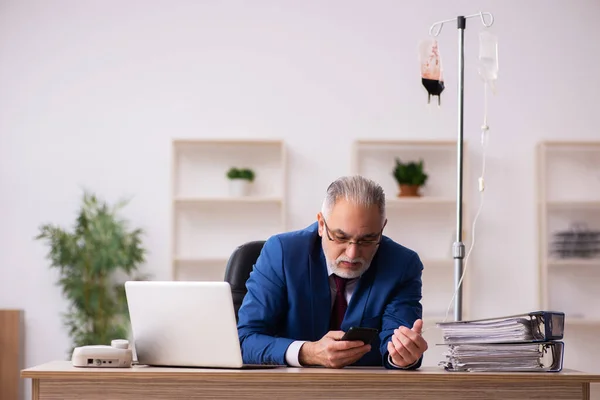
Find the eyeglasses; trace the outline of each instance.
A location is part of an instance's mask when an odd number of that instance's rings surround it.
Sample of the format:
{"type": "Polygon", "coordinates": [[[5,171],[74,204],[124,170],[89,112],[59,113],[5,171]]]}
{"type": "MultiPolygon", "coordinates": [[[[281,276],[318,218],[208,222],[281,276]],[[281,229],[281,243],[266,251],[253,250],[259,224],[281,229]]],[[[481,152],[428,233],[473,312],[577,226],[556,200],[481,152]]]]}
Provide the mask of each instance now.
{"type": "Polygon", "coordinates": [[[352,243],[360,247],[366,247],[364,248],[375,246],[379,244],[381,240],[382,234],[385,224],[384,225],[381,230],[378,234],[378,238],[374,240],[361,240],[353,241],[349,239],[337,237],[329,228],[326,221],[323,216],[323,220],[326,230],[326,234],[329,240],[341,245],[345,245],[350,246],[352,243]]]}

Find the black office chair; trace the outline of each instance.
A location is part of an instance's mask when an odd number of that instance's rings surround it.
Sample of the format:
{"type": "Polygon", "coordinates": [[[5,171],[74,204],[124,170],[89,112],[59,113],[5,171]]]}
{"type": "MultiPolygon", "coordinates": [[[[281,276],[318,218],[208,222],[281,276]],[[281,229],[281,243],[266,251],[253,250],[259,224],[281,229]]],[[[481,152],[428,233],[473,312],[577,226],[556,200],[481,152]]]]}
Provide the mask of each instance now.
{"type": "Polygon", "coordinates": [[[255,263],[259,256],[265,241],[251,241],[236,248],[229,259],[226,267],[224,280],[230,284],[232,294],[236,320],[238,320],[238,311],[247,292],[246,286],[246,282],[249,277],[255,263]]]}

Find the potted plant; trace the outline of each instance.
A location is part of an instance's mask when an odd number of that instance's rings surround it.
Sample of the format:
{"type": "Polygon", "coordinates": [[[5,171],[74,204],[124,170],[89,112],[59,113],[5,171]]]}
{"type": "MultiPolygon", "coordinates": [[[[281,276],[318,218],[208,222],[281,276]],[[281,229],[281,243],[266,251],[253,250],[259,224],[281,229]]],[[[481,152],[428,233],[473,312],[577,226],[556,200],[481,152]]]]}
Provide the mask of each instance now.
{"type": "Polygon", "coordinates": [[[393,174],[399,186],[400,190],[398,196],[401,197],[411,197],[420,196],[419,189],[426,183],[428,176],[424,171],[424,165],[423,160],[416,162],[410,162],[404,163],[398,158],[396,158],[396,163],[393,174]]]}
{"type": "Polygon", "coordinates": [[[254,181],[255,177],[254,171],[248,168],[241,168],[231,167],[226,174],[229,179],[230,183],[230,194],[233,196],[244,196],[248,195],[251,183],[254,181]]]}
{"type": "Polygon", "coordinates": [[[138,272],[140,264],[145,261],[146,252],[142,245],[141,237],[143,233],[140,229],[129,229],[126,222],[116,214],[127,202],[123,201],[112,207],[86,191],[73,228],[71,232],[52,224],[41,224],[36,240],[45,240],[50,247],[47,257],[50,261],[50,267],[59,269],[60,277],[58,283],[69,304],[68,311],[63,314],[63,320],[72,341],[72,348],[68,350],[69,357],[75,347],[87,345],[110,345],[112,339],[127,339],[129,335],[129,318],[124,287],[125,280],[148,279],[138,272]]]}

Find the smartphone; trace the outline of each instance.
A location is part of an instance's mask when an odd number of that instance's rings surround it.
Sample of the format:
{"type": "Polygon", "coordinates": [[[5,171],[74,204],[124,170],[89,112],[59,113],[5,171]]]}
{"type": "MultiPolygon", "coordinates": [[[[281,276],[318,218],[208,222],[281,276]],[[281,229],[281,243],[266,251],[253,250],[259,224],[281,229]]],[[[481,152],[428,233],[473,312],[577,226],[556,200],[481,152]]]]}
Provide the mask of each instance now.
{"type": "Polygon", "coordinates": [[[340,340],[345,340],[352,341],[357,340],[362,341],[366,344],[370,344],[377,335],[378,334],[378,330],[374,328],[360,327],[351,327],[344,335],[340,340]]]}

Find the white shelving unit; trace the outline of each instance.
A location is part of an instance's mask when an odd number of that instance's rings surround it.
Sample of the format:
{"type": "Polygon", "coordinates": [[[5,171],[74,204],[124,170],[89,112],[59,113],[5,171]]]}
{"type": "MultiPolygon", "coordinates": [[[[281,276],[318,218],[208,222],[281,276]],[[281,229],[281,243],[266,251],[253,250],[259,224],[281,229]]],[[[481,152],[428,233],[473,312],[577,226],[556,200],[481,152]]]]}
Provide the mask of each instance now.
{"type": "Polygon", "coordinates": [[[265,240],[270,236],[286,229],[286,150],[283,140],[202,140],[178,139],[172,141],[172,280],[223,280],[226,263],[234,249],[239,245],[252,240],[265,240]],[[226,175],[231,167],[252,169],[256,174],[248,196],[230,195],[229,180],[226,175]]]}
{"type": "Polygon", "coordinates": [[[538,173],[539,251],[540,303],[543,308],[564,311],[567,316],[567,322],[574,325],[592,325],[597,323],[600,329],[600,254],[578,257],[557,254],[552,243],[556,239],[554,235],[560,232],[567,232],[574,229],[586,229],[600,232],[600,142],[566,142],[546,141],[539,144],[537,149],[538,173]]]}
{"type": "Polygon", "coordinates": [[[537,200],[538,220],[539,300],[540,308],[565,312],[566,316],[565,335],[565,367],[592,372],[600,372],[597,361],[600,356],[600,349],[595,343],[600,332],[600,254],[586,256],[556,253],[557,233],[570,231],[579,224],[589,230],[600,231],[600,142],[546,141],[537,144],[537,200]]]}
{"type": "MultiPolygon", "coordinates": [[[[424,335],[430,346],[423,365],[434,366],[443,359],[441,353],[446,348],[434,345],[442,342],[441,335],[434,323],[444,320],[454,293],[454,261],[452,255],[452,245],[456,238],[456,168],[457,146],[455,141],[441,140],[420,141],[404,140],[359,140],[354,143],[352,159],[352,173],[361,175],[374,180],[382,186],[386,194],[387,217],[388,221],[384,234],[403,245],[416,251],[421,258],[424,265],[423,278],[423,317],[426,331],[424,335]],[[421,191],[422,197],[398,197],[399,190],[393,174],[396,156],[404,162],[423,160],[428,179],[421,191]]],[[[464,145],[463,183],[463,241],[468,250],[470,244],[467,201],[469,192],[467,144],[464,145]]],[[[467,272],[462,284],[463,292],[463,319],[469,319],[469,271],[474,267],[469,259],[467,272]]],[[[449,309],[447,321],[453,320],[453,308],[449,309]]]]}

